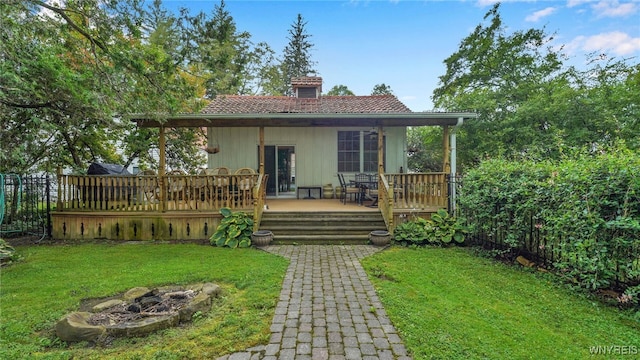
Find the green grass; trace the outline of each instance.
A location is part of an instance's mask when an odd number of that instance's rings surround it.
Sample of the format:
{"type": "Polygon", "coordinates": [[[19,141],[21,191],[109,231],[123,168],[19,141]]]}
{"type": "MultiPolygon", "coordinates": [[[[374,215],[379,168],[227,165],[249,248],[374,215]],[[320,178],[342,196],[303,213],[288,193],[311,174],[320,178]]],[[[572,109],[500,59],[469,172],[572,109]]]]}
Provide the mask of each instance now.
{"type": "MultiPolygon", "coordinates": [[[[628,346],[601,358],[611,358],[616,352],[640,350],[640,324],[623,312],[582,295],[572,292],[569,288],[557,283],[550,274],[535,273],[528,269],[510,266],[476,256],[467,248],[424,248],[420,249],[392,248],[363,260],[363,265],[373,282],[389,316],[415,359],[582,359],[590,357],[590,346],[628,346]]],[[[622,355],[623,359],[637,356],[622,355]]]]}
{"type": "Polygon", "coordinates": [[[24,247],[16,248],[25,260],[0,271],[0,359],[40,358],[45,359],[97,358],[138,359],[171,359],[212,358],[269,341],[269,329],[287,264],[285,259],[254,249],[229,249],[207,246],[183,245],[91,245],[24,247]],[[53,330],[55,322],[67,313],[76,310],[82,299],[110,296],[137,286],[153,287],[170,284],[187,284],[206,281],[215,282],[223,288],[223,296],[215,301],[211,312],[187,326],[167,330],[142,338],[116,340],[108,346],[91,348],[85,343],[67,345],[57,339],[53,330]]]}

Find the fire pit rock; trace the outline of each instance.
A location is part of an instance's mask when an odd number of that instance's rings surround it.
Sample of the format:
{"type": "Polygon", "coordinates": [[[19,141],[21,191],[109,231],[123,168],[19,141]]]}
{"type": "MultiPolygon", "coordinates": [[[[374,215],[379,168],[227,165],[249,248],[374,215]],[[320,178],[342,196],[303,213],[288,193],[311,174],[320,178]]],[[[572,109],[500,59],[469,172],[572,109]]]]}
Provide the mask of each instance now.
{"type": "Polygon", "coordinates": [[[181,323],[190,322],[195,313],[209,311],[212,303],[212,297],[218,297],[221,291],[218,285],[211,283],[205,283],[186,286],[171,286],[152,289],[141,287],[132,288],[121,296],[92,301],[84,305],[86,309],[68,314],[58,321],[55,328],[57,336],[62,340],[70,342],[86,341],[97,342],[112,337],[143,336],[155,331],[176,326],[181,323]]]}

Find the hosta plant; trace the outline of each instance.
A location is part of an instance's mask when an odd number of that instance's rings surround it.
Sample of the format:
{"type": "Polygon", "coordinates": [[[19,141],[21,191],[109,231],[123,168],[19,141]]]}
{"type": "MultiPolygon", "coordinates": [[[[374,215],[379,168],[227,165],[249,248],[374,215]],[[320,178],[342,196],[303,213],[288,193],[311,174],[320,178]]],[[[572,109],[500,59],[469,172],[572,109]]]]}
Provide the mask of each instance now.
{"type": "Polygon", "coordinates": [[[441,242],[445,244],[450,244],[453,240],[457,243],[463,243],[465,239],[465,235],[467,231],[466,227],[456,218],[452,216],[444,209],[440,209],[435,213],[431,217],[426,226],[427,240],[431,243],[437,243],[441,242]]]}
{"type": "Polygon", "coordinates": [[[247,213],[239,211],[235,212],[228,208],[223,208],[219,210],[223,218],[210,239],[210,244],[222,247],[227,246],[231,248],[242,247],[249,247],[251,244],[251,235],[253,231],[253,220],[251,215],[247,213]]]}
{"type": "Polygon", "coordinates": [[[462,225],[460,221],[451,215],[444,209],[440,209],[436,213],[432,214],[431,219],[427,220],[417,217],[410,221],[398,225],[394,231],[394,240],[403,245],[423,245],[427,244],[442,245],[447,245],[453,242],[458,243],[463,243],[467,232],[466,227],[462,225]]]}

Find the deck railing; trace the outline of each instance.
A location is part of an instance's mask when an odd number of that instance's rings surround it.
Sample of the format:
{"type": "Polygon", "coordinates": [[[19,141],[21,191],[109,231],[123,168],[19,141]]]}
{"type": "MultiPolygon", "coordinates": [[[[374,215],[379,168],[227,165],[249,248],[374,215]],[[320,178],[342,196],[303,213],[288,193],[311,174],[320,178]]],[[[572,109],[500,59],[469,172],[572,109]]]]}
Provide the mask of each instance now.
{"type": "Polygon", "coordinates": [[[393,211],[394,205],[393,200],[393,196],[391,191],[392,187],[389,183],[386,176],[383,175],[378,177],[378,206],[384,218],[387,229],[393,228],[393,211]]]}
{"type": "Polygon", "coordinates": [[[245,175],[167,175],[162,177],[153,175],[59,175],[57,211],[91,211],[146,212],[215,210],[226,207],[236,210],[253,210],[256,203],[256,197],[264,196],[264,186],[260,186],[261,182],[259,174],[249,174],[245,175]],[[255,186],[262,190],[256,193],[255,186]]]}
{"type": "MultiPolygon", "coordinates": [[[[260,220],[265,201],[266,177],[257,174],[245,175],[166,175],[161,177],[154,175],[59,175],[57,211],[153,212],[178,211],[215,211],[223,207],[227,207],[233,210],[252,210],[256,219],[260,220]]],[[[392,214],[393,210],[427,210],[447,207],[448,195],[446,173],[422,173],[418,174],[390,173],[379,178],[379,206],[382,211],[392,214]]]]}
{"type": "Polygon", "coordinates": [[[268,174],[261,174],[258,179],[257,184],[253,189],[253,196],[255,203],[253,211],[254,211],[253,219],[254,221],[254,226],[253,230],[255,231],[259,230],[259,226],[261,222],[262,216],[266,201],[266,188],[267,184],[268,174]]]}
{"type": "Polygon", "coordinates": [[[389,197],[393,192],[393,208],[398,209],[410,209],[419,210],[439,208],[446,208],[448,203],[448,193],[447,174],[443,172],[436,172],[432,173],[417,173],[413,174],[403,173],[394,173],[384,174],[389,185],[389,197]]]}

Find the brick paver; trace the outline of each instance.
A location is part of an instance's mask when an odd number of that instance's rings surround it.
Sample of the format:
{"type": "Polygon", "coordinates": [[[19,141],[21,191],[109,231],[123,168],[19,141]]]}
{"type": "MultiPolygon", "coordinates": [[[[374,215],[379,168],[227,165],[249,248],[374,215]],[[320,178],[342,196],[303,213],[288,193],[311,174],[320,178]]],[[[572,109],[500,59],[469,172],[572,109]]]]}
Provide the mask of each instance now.
{"type": "Polygon", "coordinates": [[[373,287],[360,264],[359,260],[380,250],[376,247],[365,245],[276,245],[265,247],[266,251],[288,258],[290,261],[271,327],[272,336],[268,345],[260,346],[219,358],[219,360],[241,360],[262,359],[266,360],[313,359],[395,359],[410,360],[406,350],[381,304],[373,287]]]}

